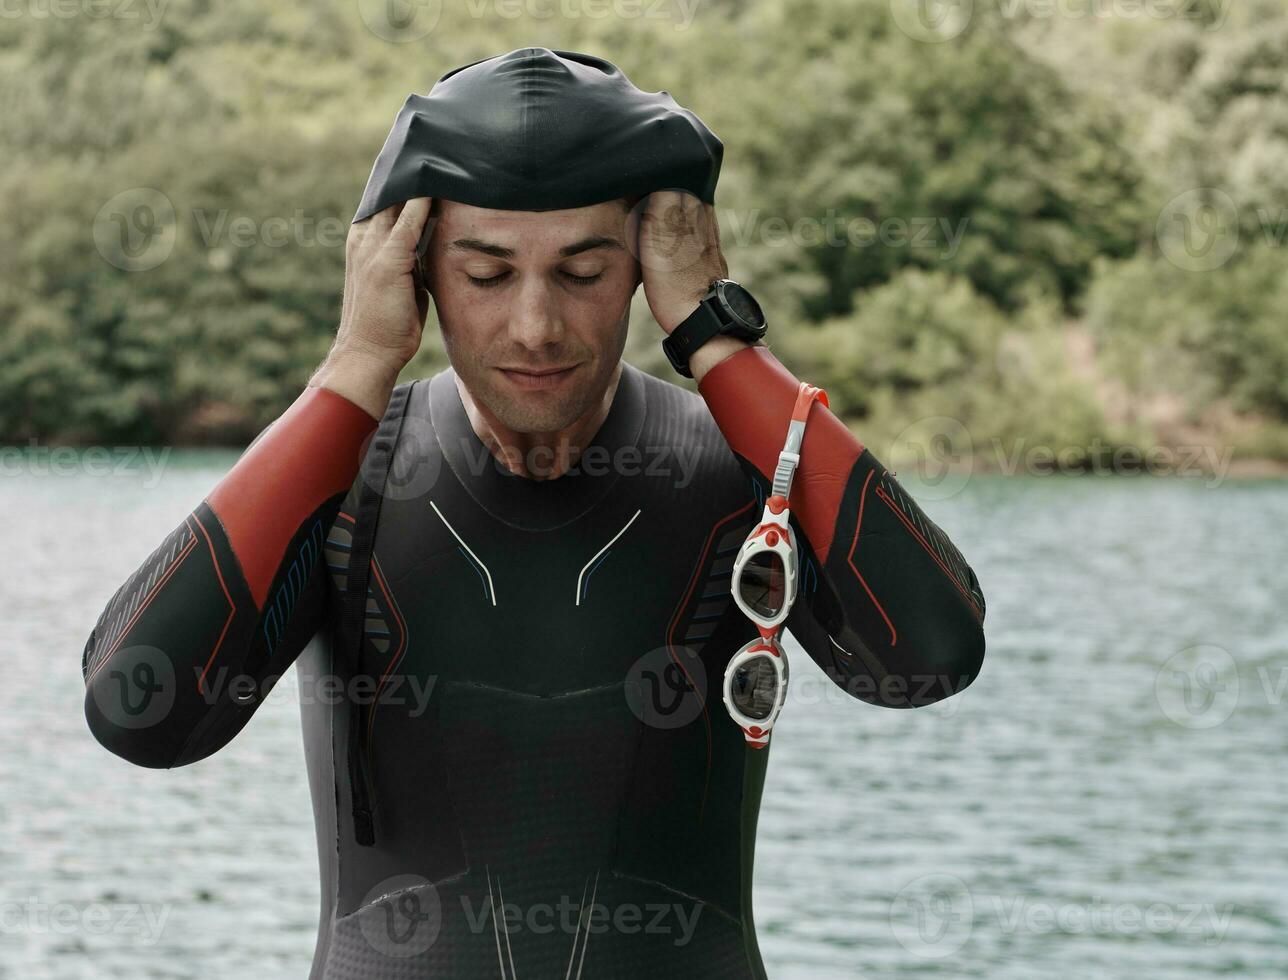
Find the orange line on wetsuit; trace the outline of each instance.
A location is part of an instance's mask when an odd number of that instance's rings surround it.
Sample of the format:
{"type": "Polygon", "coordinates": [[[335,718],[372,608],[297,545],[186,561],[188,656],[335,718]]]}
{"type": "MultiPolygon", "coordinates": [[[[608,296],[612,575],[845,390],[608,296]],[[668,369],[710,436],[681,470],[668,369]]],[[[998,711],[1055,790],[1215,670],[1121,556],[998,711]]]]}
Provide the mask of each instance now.
{"type": "Polygon", "coordinates": [[[262,609],[289,542],[306,520],[326,499],[349,490],[360,468],[364,442],[377,427],[378,421],[345,397],[322,387],[308,387],[251,447],[206,499],[221,522],[258,610],[262,609]]]}
{"type": "Polygon", "coordinates": [[[870,470],[865,480],[860,497],[860,510],[851,547],[847,556],[847,561],[851,568],[889,628],[892,636],[891,646],[897,645],[897,632],[891,620],[853,561],[853,557],[862,523],[868,487],[875,471],[870,470]]]}
{"type": "MultiPolygon", "coordinates": [[[[800,382],[764,347],[753,346],[735,353],[707,371],[698,387],[731,449],[750,462],[767,479],[772,479],[800,390],[800,382]]],[[[792,510],[821,565],[826,562],[834,534],[842,496],[855,462],[865,447],[831,411],[815,411],[807,424],[792,492],[792,510]]]]}
{"type": "Polygon", "coordinates": [[[205,677],[219,651],[236,612],[236,604],[232,598],[222,574],[214,548],[208,533],[200,521],[196,520],[197,525],[205,538],[211,553],[211,557],[219,583],[229,603],[230,608],[229,613],[217,642],[197,682],[198,693],[202,692],[205,677]]]}
{"type": "Polygon", "coordinates": [[[974,599],[966,590],[937,553],[931,547],[920,532],[882,489],[878,486],[876,493],[904,524],[915,538],[944,572],[966,599],[978,618],[979,612],[978,607],[974,599]]]}
{"type": "Polygon", "coordinates": [[[373,729],[375,713],[379,705],[379,697],[389,673],[402,655],[406,645],[407,634],[405,622],[379,570],[374,554],[371,560],[371,571],[386,599],[391,613],[397,621],[400,632],[400,637],[398,646],[382,674],[376,691],[368,718],[366,746],[368,761],[370,761],[371,749],[371,737],[373,729]]]}
{"type": "Polygon", "coordinates": [[[129,631],[148,607],[164,585],[195,547],[197,542],[195,536],[183,547],[172,564],[153,586],[139,607],[121,629],[111,647],[104,655],[86,679],[86,685],[90,682],[120,647],[129,631]]]}

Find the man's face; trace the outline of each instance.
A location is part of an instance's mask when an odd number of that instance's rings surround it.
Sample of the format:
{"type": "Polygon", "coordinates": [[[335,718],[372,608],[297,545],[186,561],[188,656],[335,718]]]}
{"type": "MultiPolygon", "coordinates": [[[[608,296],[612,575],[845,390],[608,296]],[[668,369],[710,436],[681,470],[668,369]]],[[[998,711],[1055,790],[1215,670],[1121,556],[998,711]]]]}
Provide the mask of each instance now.
{"type": "Polygon", "coordinates": [[[628,213],[621,200],[570,210],[532,212],[485,209],[448,201],[436,201],[438,216],[425,261],[427,281],[437,309],[445,346],[453,367],[475,399],[482,402],[505,427],[517,432],[551,432],[566,428],[599,403],[620,359],[626,342],[631,297],[640,281],[640,267],[625,239],[628,213]],[[543,378],[533,373],[567,369],[543,378]]]}

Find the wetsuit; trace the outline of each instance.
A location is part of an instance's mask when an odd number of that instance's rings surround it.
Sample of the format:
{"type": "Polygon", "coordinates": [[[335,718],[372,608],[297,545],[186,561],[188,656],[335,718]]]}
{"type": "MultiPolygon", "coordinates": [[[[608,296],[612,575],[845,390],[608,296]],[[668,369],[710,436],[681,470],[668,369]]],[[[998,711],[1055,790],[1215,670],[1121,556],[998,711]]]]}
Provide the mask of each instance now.
{"type": "MultiPolygon", "coordinates": [[[[215,489],[116,593],[93,631],[84,654],[88,724],[106,748],[141,766],[176,767],[211,755],[240,731],[280,673],[296,662],[323,887],[313,978],[762,978],[750,901],[756,820],[769,751],[750,748],[720,702],[724,663],[755,631],[728,596],[732,558],[760,513],[795,398],[798,381],[762,346],[729,357],[703,377],[699,396],[625,365],[607,418],[573,471],[548,482],[509,475],[474,435],[450,370],[399,388],[406,409],[375,531],[359,670],[345,663],[343,619],[362,483],[358,465],[378,421],[330,390],[311,388],[259,438],[215,489]],[[354,816],[356,785],[369,795],[375,838],[364,847],[354,816]],[[361,744],[361,781],[350,745],[361,744]]],[[[984,600],[976,577],[953,545],[829,410],[814,406],[791,499],[802,555],[801,592],[787,626],[812,659],[857,699],[913,707],[957,692],[977,675],[983,655],[984,600]]]]}

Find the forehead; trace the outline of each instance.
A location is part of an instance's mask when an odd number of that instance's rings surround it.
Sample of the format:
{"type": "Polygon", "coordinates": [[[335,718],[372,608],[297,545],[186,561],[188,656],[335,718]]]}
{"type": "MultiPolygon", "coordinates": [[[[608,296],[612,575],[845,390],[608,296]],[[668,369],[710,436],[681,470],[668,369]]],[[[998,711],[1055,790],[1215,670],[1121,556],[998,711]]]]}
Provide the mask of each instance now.
{"type": "Polygon", "coordinates": [[[437,234],[440,242],[449,243],[460,238],[476,239],[513,249],[517,254],[550,250],[597,235],[622,239],[628,215],[619,201],[610,201],[579,208],[549,211],[510,211],[482,208],[442,199],[439,203],[437,234]]]}

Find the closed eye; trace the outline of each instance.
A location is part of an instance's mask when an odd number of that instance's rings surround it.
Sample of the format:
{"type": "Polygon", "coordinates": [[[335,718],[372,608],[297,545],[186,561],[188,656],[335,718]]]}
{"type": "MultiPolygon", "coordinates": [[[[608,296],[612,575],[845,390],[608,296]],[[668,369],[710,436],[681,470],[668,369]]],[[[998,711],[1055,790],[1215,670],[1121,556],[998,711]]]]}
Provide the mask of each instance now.
{"type": "MultiPolygon", "coordinates": [[[[499,285],[509,274],[508,270],[491,277],[481,278],[466,274],[471,284],[481,288],[491,288],[499,285]]],[[[580,276],[566,271],[560,273],[566,280],[575,285],[582,286],[588,286],[600,280],[602,272],[591,276],[580,276]]]]}

